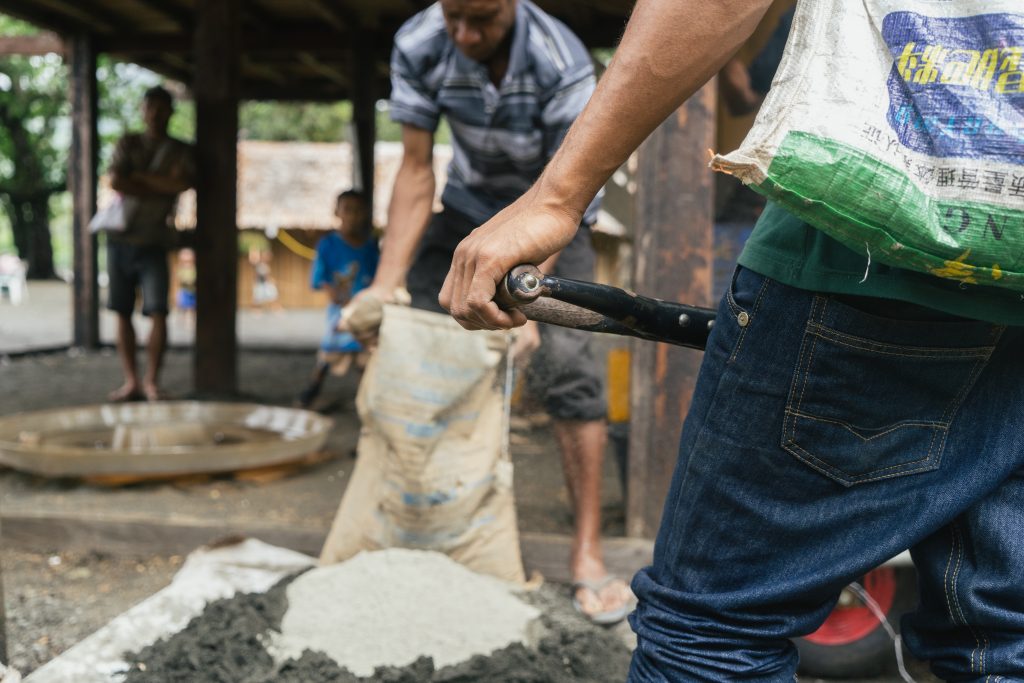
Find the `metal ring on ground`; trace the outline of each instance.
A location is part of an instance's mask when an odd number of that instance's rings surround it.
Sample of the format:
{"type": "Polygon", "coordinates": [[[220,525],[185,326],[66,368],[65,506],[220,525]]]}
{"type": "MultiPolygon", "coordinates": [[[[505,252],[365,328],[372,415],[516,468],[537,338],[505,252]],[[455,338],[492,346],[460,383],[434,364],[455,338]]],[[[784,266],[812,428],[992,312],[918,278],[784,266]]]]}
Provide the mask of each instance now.
{"type": "Polygon", "coordinates": [[[291,462],[320,449],[326,440],[333,421],[312,411],[265,405],[190,401],[180,402],[105,404],[16,414],[0,418],[0,464],[44,476],[163,475],[234,471],[291,462]]]}

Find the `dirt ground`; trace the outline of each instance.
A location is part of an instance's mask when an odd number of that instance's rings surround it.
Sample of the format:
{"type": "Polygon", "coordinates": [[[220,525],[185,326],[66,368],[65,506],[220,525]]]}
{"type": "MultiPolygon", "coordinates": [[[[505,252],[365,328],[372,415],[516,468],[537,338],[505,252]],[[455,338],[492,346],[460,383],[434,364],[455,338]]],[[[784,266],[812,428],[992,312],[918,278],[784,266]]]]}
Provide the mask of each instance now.
{"type": "Polygon", "coordinates": [[[12,666],[24,673],[28,673],[67,649],[127,609],[166,586],[184,561],[181,556],[151,556],[127,557],[98,554],[36,553],[5,549],[1,557],[6,603],[9,659],[12,666]]]}
{"type": "MultiPolygon", "coordinates": [[[[132,519],[169,520],[179,523],[213,524],[226,530],[256,524],[271,529],[322,531],[331,522],[353,465],[358,426],[353,404],[355,389],[354,378],[330,379],[316,408],[336,421],[326,447],[332,458],[278,481],[261,484],[220,477],[203,480],[109,488],[85,485],[73,480],[53,480],[0,469],[0,508],[5,516],[56,514],[71,518],[109,516],[112,511],[132,519]]],[[[133,558],[62,553],[59,544],[33,538],[33,553],[5,548],[2,557],[8,619],[10,662],[24,672],[29,672],[170,581],[182,558],[157,555],[133,558]],[[60,563],[50,567],[49,557],[60,557],[60,563]]],[[[120,373],[116,356],[109,350],[90,355],[59,353],[0,360],[0,385],[9,389],[0,394],[0,416],[32,410],[97,403],[118,383],[120,373]]],[[[520,529],[539,532],[568,533],[572,528],[558,455],[548,429],[519,419],[513,441],[520,529]]],[[[243,399],[288,406],[304,385],[313,361],[313,352],[243,351],[238,373],[243,399]]],[[[185,399],[191,384],[191,354],[174,349],[168,353],[163,376],[169,399],[185,399]]],[[[623,535],[624,517],[619,479],[609,452],[604,489],[605,533],[623,535]]]]}
{"type": "MultiPolygon", "coordinates": [[[[53,480],[0,470],[0,502],[5,514],[33,511],[62,512],[73,515],[111,509],[143,511],[150,516],[182,516],[229,521],[259,518],[261,522],[318,529],[331,522],[352,467],[359,426],[354,407],[355,377],[330,378],[315,408],[336,422],[324,449],[334,457],[280,482],[259,487],[222,478],[182,485],[152,484],[105,490],[71,481],[53,480]]],[[[90,355],[49,354],[0,361],[0,386],[15,389],[0,393],[0,416],[24,411],[98,403],[121,379],[116,356],[109,350],[90,355]]],[[[548,432],[518,421],[516,425],[531,431],[513,433],[512,453],[515,462],[518,509],[522,530],[568,534],[571,524],[559,457],[548,432]]],[[[239,364],[241,399],[288,407],[304,386],[313,363],[313,352],[244,351],[239,364]]],[[[603,492],[605,533],[616,536],[624,534],[624,516],[620,483],[609,447],[603,492]]],[[[166,359],[163,381],[169,399],[186,399],[191,385],[191,353],[172,349],[166,359]]]]}
{"type": "MultiPolygon", "coordinates": [[[[353,403],[353,381],[329,381],[318,409],[336,420],[326,448],[334,457],[283,480],[261,485],[220,478],[176,484],[147,484],[114,489],[99,488],[68,480],[49,480],[0,469],[0,507],[5,515],[55,511],[68,516],[102,514],[114,509],[157,518],[214,521],[226,527],[258,521],[274,527],[321,529],[330,522],[354,463],[353,454],[358,432],[353,403]]],[[[168,584],[182,562],[182,556],[69,553],[38,538],[36,553],[4,547],[1,558],[7,615],[10,664],[27,673],[57,655],[133,605],[168,584]]],[[[89,355],[61,353],[0,360],[0,416],[30,410],[101,402],[120,377],[117,360],[111,350],[89,355]]],[[[526,531],[568,533],[572,527],[559,462],[549,430],[519,420],[513,438],[519,524],[526,531]]],[[[303,386],[313,359],[312,353],[247,351],[241,354],[239,372],[241,391],[255,401],[288,406],[303,386]]],[[[604,528],[607,535],[621,535],[625,524],[617,469],[609,451],[604,480],[604,528]]],[[[168,355],[163,381],[170,398],[186,398],[191,384],[191,355],[174,349],[168,355]]],[[[918,683],[934,683],[922,664],[911,664],[918,683]]],[[[899,683],[895,670],[885,676],[860,683],[899,683]]]]}
{"type": "MultiPolygon", "coordinates": [[[[5,550],[0,559],[3,568],[8,621],[10,664],[26,674],[59,654],[99,628],[116,616],[167,585],[184,560],[181,556],[120,557],[98,554],[44,554],[5,550]]],[[[921,662],[909,662],[908,666],[917,683],[939,683],[921,662]]],[[[894,667],[884,675],[873,679],[845,683],[903,683],[894,667]]],[[[812,683],[834,683],[816,679],[803,679],[812,683]]]]}

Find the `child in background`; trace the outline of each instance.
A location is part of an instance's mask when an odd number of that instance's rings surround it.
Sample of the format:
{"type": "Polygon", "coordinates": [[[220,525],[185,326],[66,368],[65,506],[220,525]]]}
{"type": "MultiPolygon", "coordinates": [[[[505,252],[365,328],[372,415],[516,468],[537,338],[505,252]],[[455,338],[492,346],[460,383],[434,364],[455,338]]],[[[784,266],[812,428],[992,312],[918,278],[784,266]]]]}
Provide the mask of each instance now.
{"type": "Polygon", "coordinates": [[[379,257],[378,243],[372,236],[372,229],[365,197],[360,191],[348,190],[338,195],[335,208],[338,229],[321,239],[317,246],[311,281],[313,289],[324,291],[328,295],[327,325],[310,384],[300,393],[297,402],[301,407],[309,407],[319,393],[329,370],[336,375],[344,375],[354,362],[361,367],[365,365],[365,355],[362,347],[349,332],[338,331],[342,307],[357,293],[368,286],[374,278],[379,257]]]}
{"type": "Polygon", "coordinates": [[[195,252],[190,248],[182,248],[178,253],[176,270],[177,292],[175,298],[175,308],[183,316],[187,329],[193,329],[195,320],[196,296],[196,279],[195,252]]]}
{"type": "Polygon", "coordinates": [[[271,265],[273,254],[269,248],[251,248],[249,252],[249,260],[254,270],[252,302],[255,307],[261,311],[267,308],[279,309],[281,307],[277,304],[278,290],[272,275],[271,265]]]}

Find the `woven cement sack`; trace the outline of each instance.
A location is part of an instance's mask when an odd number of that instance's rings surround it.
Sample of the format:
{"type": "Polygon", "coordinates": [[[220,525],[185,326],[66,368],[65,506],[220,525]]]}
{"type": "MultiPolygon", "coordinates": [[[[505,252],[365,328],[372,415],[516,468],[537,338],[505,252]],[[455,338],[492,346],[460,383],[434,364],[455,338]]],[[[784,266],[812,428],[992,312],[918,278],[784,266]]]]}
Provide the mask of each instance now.
{"type": "Polygon", "coordinates": [[[509,341],[506,333],[468,333],[449,316],[397,306],[385,306],[379,341],[360,384],[357,405],[362,424],[356,464],[320,558],[325,565],[346,560],[361,551],[398,547],[443,552],[475,571],[518,583],[524,581],[512,487],[512,465],[507,456],[504,399],[505,362],[509,341]]]}
{"type": "Polygon", "coordinates": [[[773,86],[749,136],[738,151],[713,159],[712,168],[734,175],[847,246],[881,262],[974,284],[997,285],[1024,292],[1024,11],[1022,0],[800,0],[786,53],[773,86]]]}

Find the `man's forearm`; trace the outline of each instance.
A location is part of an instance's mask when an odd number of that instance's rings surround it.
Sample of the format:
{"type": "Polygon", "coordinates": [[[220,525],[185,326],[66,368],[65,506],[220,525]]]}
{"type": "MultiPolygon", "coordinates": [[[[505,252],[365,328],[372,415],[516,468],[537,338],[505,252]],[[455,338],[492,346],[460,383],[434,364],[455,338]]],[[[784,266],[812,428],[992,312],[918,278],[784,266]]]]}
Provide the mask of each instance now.
{"type": "Polygon", "coordinates": [[[140,197],[151,197],[165,195],[176,195],[191,187],[186,181],[173,177],[137,172],[127,177],[115,177],[111,184],[112,189],[122,194],[140,197]]]}
{"type": "Polygon", "coordinates": [[[622,41],[590,101],[571,129],[538,183],[537,190],[540,198],[581,217],[590,201],[611,175],[658,125],[716,73],[752,33],[770,5],[772,0],[639,0],[622,41]]]}
{"type": "Polygon", "coordinates": [[[134,175],[129,177],[121,176],[113,176],[111,183],[111,188],[118,193],[131,196],[144,197],[152,196],[156,194],[148,185],[137,179],[134,175]]]}
{"type": "Polygon", "coordinates": [[[147,173],[134,173],[132,179],[148,187],[152,193],[170,195],[178,194],[188,189],[192,186],[188,181],[177,175],[163,175],[145,172],[147,173]]]}
{"type": "Polygon", "coordinates": [[[429,164],[402,164],[396,179],[388,214],[388,224],[385,232],[383,246],[374,284],[391,290],[402,285],[415,253],[430,220],[434,198],[435,180],[432,168],[429,164]]]}

